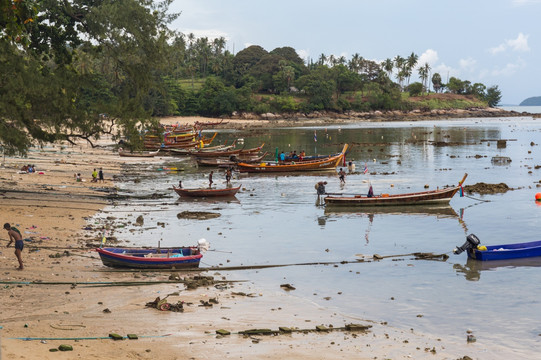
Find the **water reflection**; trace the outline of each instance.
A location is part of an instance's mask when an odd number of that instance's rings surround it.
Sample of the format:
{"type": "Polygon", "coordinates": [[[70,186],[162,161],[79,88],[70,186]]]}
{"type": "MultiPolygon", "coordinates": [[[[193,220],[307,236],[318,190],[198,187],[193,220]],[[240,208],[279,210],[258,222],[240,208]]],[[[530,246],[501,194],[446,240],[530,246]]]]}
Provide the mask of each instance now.
{"type": "Polygon", "coordinates": [[[541,257],[534,257],[532,258],[525,258],[508,260],[486,261],[481,261],[467,258],[466,264],[454,264],[453,269],[459,274],[463,274],[466,280],[471,281],[480,281],[482,271],[494,271],[500,268],[507,268],[511,269],[519,267],[541,267],[541,257]]]}

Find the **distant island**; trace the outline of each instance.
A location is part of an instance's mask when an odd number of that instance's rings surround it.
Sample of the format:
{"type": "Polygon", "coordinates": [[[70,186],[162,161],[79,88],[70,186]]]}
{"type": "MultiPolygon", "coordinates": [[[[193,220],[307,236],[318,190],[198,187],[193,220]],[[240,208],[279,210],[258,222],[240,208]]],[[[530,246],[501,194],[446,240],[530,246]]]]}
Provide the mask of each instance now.
{"type": "Polygon", "coordinates": [[[519,104],[519,106],[541,106],[541,96],[536,96],[538,97],[531,97],[526,99],[519,104]]]}

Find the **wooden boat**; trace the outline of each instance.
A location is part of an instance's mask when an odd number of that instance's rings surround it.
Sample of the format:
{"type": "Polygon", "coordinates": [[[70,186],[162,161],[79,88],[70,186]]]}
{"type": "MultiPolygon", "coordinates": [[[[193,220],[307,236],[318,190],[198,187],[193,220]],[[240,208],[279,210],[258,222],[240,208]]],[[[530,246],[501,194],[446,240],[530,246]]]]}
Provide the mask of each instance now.
{"type": "Polygon", "coordinates": [[[264,143],[260,146],[255,148],[247,149],[241,149],[240,154],[255,154],[260,152],[258,151],[261,151],[264,145],[264,143]]]}
{"type": "Polygon", "coordinates": [[[198,267],[202,256],[199,247],[178,247],[174,248],[97,248],[96,250],[99,254],[104,266],[126,268],[157,269],[167,268],[187,268],[198,267]]]}
{"type": "Polygon", "coordinates": [[[132,152],[126,151],[122,149],[119,149],[118,152],[120,157],[152,157],[157,156],[160,150],[159,149],[155,151],[146,151],[132,152]]]}
{"type": "Polygon", "coordinates": [[[461,246],[454,249],[454,254],[459,254],[466,250],[469,258],[482,261],[508,260],[541,256],[541,241],[537,241],[511,244],[484,246],[480,245],[480,240],[474,234],[467,235],[467,241],[461,246]]]}
{"type": "Polygon", "coordinates": [[[224,151],[232,150],[231,149],[235,147],[233,146],[235,145],[216,145],[218,146],[213,146],[201,148],[200,149],[197,145],[192,148],[170,149],[170,152],[174,155],[189,155],[200,152],[224,151]]]}
{"type": "Polygon", "coordinates": [[[342,162],[349,144],[345,144],[342,151],[339,154],[325,158],[309,161],[284,163],[276,162],[266,162],[258,164],[250,164],[242,162],[238,163],[237,165],[240,172],[270,173],[271,172],[287,172],[310,171],[319,171],[334,170],[342,162]]]}
{"type": "Polygon", "coordinates": [[[216,132],[213,137],[209,139],[204,137],[200,140],[194,141],[170,142],[163,142],[165,143],[150,141],[151,142],[146,141],[144,142],[145,148],[150,149],[159,149],[166,150],[178,148],[192,148],[196,147],[200,145],[200,141],[202,140],[204,145],[210,145],[216,136],[217,134],[216,132]]]}
{"type": "Polygon", "coordinates": [[[236,155],[240,154],[241,150],[242,149],[238,149],[236,150],[216,151],[200,151],[192,152],[190,155],[200,158],[211,158],[224,157],[228,157],[232,155],[236,155]]]}
{"type": "Polygon", "coordinates": [[[237,186],[239,187],[234,187],[219,189],[206,188],[190,189],[178,188],[173,185],[173,189],[180,197],[215,197],[234,196],[240,189],[241,185],[237,186]]]}
{"type": "Polygon", "coordinates": [[[367,194],[353,194],[345,196],[341,194],[331,194],[325,197],[324,200],[326,205],[341,206],[375,206],[420,205],[443,204],[448,203],[460,188],[467,176],[466,173],[458,186],[435,190],[411,193],[397,194],[394,195],[386,194],[375,195],[368,198],[367,194]]]}
{"type": "Polygon", "coordinates": [[[228,158],[201,158],[197,157],[196,161],[199,166],[219,166],[217,167],[233,166],[238,165],[236,164],[240,162],[247,163],[260,163],[263,158],[269,153],[265,152],[262,156],[246,156],[238,155],[240,156],[233,155],[228,158]]]}

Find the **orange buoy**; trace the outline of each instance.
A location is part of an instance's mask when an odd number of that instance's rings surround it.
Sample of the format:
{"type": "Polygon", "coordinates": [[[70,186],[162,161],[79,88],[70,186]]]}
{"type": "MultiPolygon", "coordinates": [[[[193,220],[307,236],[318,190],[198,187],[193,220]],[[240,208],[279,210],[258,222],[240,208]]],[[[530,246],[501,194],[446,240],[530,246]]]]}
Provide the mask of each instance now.
{"type": "Polygon", "coordinates": [[[535,198],[536,201],[541,201],[541,191],[540,193],[536,193],[535,198]]]}

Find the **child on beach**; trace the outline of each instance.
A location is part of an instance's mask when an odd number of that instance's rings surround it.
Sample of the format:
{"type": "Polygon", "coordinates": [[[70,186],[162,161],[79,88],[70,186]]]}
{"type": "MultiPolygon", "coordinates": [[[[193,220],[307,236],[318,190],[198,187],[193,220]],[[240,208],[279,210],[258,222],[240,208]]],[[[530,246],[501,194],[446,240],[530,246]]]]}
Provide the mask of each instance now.
{"type": "Polygon", "coordinates": [[[8,248],[14,240],[15,242],[15,254],[19,263],[19,267],[18,270],[23,270],[24,267],[21,254],[24,247],[24,242],[22,238],[22,236],[20,232],[17,228],[13,227],[8,223],[4,223],[4,229],[8,231],[8,233],[10,240],[8,244],[7,245],[8,248]]]}

